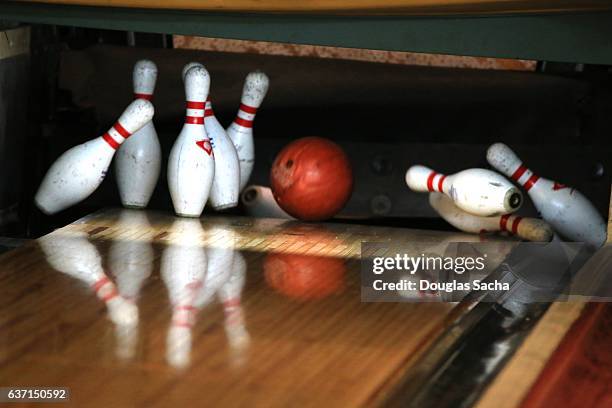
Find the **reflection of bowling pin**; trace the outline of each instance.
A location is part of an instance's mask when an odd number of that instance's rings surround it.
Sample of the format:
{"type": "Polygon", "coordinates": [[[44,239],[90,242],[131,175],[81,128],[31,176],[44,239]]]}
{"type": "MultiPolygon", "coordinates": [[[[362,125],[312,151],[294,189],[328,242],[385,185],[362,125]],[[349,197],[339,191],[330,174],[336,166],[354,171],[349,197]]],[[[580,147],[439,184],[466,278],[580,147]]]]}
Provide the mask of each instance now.
{"type": "Polygon", "coordinates": [[[72,148],[61,155],[48,170],[36,194],[35,201],[38,207],[47,214],[53,214],[79,202],[94,192],[103,180],[117,148],[133,133],[138,130],[152,119],[154,111],[153,105],[149,101],[142,99],[137,99],[128,106],[114,126],[104,135],[72,148]]]}
{"type": "Polygon", "coordinates": [[[241,202],[248,214],[255,217],[271,218],[294,219],[279,206],[274,197],[270,188],[268,187],[256,185],[250,185],[244,189],[241,195],[241,202]]]}
{"type": "Polygon", "coordinates": [[[563,236],[571,240],[586,243],[593,247],[599,248],[606,240],[606,225],[603,219],[592,203],[577,190],[547,179],[541,178],[525,167],[513,151],[503,143],[497,143],[490,146],[487,152],[487,160],[494,168],[510,177],[525,188],[542,217],[548,222],[563,236]]]}
{"type": "Polygon", "coordinates": [[[475,233],[498,231],[507,231],[525,240],[547,242],[551,240],[553,236],[552,228],[543,220],[532,218],[525,218],[518,216],[506,214],[501,216],[483,217],[470,214],[455,206],[451,199],[444,194],[432,192],[429,196],[429,203],[443,219],[458,229],[466,232],[475,233]]]}
{"type": "Polygon", "coordinates": [[[184,78],[187,101],[187,110],[185,123],[171,151],[168,162],[168,184],[175,211],[177,215],[189,217],[196,217],[200,216],[208,199],[214,177],[215,165],[212,147],[204,126],[204,119],[205,101],[208,95],[210,83],[210,78],[205,68],[201,66],[194,66],[187,71],[184,78]]]}
{"type": "Polygon", "coordinates": [[[250,336],[246,328],[243,310],[241,304],[241,294],[245,283],[247,266],[244,257],[240,252],[236,251],[234,255],[231,270],[231,274],[219,289],[218,295],[223,305],[225,317],[225,329],[227,337],[235,358],[239,360],[242,358],[242,354],[248,347],[250,343],[250,336]]]}
{"type": "Polygon", "coordinates": [[[405,177],[408,187],[417,192],[440,192],[445,194],[453,200],[456,206],[469,213],[482,216],[490,216],[511,213],[519,209],[522,203],[522,193],[502,176],[492,171],[484,169],[468,169],[450,176],[443,175],[421,165],[416,165],[409,168],[405,177]]]}
{"type": "Polygon", "coordinates": [[[172,225],[169,245],[163,252],[160,269],[162,278],[166,284],[173,310],[172,315],[172,322],[168,331],[166,357],[169,363],[177,367],[184,367],[189,363],[191,348],[191,330],[195,322],[195,317],[199,308],[195,306],[195,301],[203,286],[207,268],[207,258],[205,249],[201,245],[205,235],[199,220],[193,219],[176,220],[172,225]]]}
{"type": "Polygon", "coordinates": [[[123,230],[134,231],[131,235],[121,239],[112,241],[109,251],[108,263],[110,270],[115,277],[118,290],[121,295],[128,300],[136,302],[143,284],[152,272],[154,254],[150,237],[141,236],[150,231],[150,224],[145,213],[131,210],[121,210],[117,227],[123,230]]]}
{"type": "Polygon", "coordinates": [[[232,123],[227,129],[227,133],[236,148],[240,164],[240,192],[245,187],[251,175],[253,169],[255,157],[253,134],[253,122],[256,113],[266,95],[269,85],[269,80],[266,74],[260,71],[254,71],[247,75],[243,88],[240,107],[236,117],[232,123]]]}
{"type": "MultiPolygon", "coordinates": [[[[153,122],[149,121],[121,145],[117,152],[115,163],[116,178],[122,204],[126,207],[141,208],[146,207],[156,186],[159,177],[161,162],[161,148],[153,122]]],[[[147,60],[140,60],[135,64],[133,72],[133,85],[135,98],[151,100],[155,87],[157,76],[157,68],[154,62],[147,60]]]]}
{"type": "Polygon", "coordinates": [[[102,262],[99,252],[88,240],[86,233],[73,231],[69,232],[59,231],[40,238],[38,242],[45,254],[47,262],[55,269],[82,281],[91,287],[99,298],[106,304],[110,319],[117,325],[135,325],[138,321],[138,313],[136,307],[119,295],[113,282],[107,277],[102,268],[102,262]]]}

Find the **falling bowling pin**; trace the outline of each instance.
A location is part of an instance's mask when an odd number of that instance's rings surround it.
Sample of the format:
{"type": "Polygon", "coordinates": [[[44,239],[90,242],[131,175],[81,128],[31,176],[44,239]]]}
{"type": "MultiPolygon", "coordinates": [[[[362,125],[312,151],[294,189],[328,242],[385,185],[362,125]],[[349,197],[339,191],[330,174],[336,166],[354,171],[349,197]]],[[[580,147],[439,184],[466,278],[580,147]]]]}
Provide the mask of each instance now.
{"type": "MultiPolygon", "coordinates": [[[[121,145],[117,152],[117,156],[115,160],[115,168],[116,178],[121,200],[123,206],[129,208],[145,208],[148,204],[158,181],[161,164],[161,148],[153,122],[150,121],[121,145]]],[[[135,98],[151,100],[154,92],[158,72],[155,63],[149,60],[140,60],[135,64],[133,72],[133,85],[135,98]]]]}
{"type": "Polygon", "coordinates": [[[212,185],[215,171],[215,166],[213,150],[204,125],[205,102],[208,95],[210,84],[210,77],[206,69],[202,66],[192,66],[185,74],[184,78],[187,109],[185,123],[170,153],[168,163],[168,184],[176,215],[187,217],[199,217],[203,210],[208,199],[212,185]]]}
{"type": "Polygon", "coordinates": [[[483,217],[470,214],[457,207],[450,198],[445,195],[440,193],[433,192],[429,194],[429,200],[430,204],[442,218],[455,227],[460,230],[471,233],[475,233],[499,231],[505,231],[526,240],[540,242],[549,242],[553,237],[554,232],[550,226],[543,220],[532,218],[524,218],[519,216],[507,214],[499,216],[483,217]]]}
{"type": "Polygon", "coordinates": [[[72,148],[61,155],[52,165],[47,172],[35,196],[35,203],[45,214],[54,214],[83,200],[93,193],[104,179],[111,161],[117,149],[126,139],[152,119],[154,112],[153,106],[149,101],[142,99],[137,99],[128,106],[116,123],[104,135],[72,148]]]}
{"type": "Polygon", "coordinates": [[[236,148],[239,160],[240,170],[240,192],[244,189],[248,182],[254,166],[255,155],[253,133],[253,122],[257,111],[266,95],[269,85],[269,80],[266,74],[260,71],[255,71],[248,74],[244,83],[241,100],[241,104],[236,117],[232,123],[227,129],[227,133],[236,148]]]}
{"type": "MultiPolygon", "coordinates": [[[[237,206],[239,199],[239,193],[240,171],[238,155],[234,146],[228,135],[215,116],[212,107],[212,103],[210,97],[206,99],[205,112],[205,127],[213,148],[215,163],[215,173],[209,199],[210,204],[214,210],[221,210],[237,206]]],[[[191,62],[184,67],[183,77],[187,70],[195,66],[203,66],[196,62],[191,62]]]]}
{"type": "Polygon", "coordinates": [[[544,219],[552,225],[554,229],[567,239],[588,244],[591,248],[599,248],[605,243],[607,234],[606,229],[606,224],[597,210],[589,200],[576,190],[561,184],[538,176],[525,166],[513,151],[506,145],[502,143],[495,143],[488,148],[487,159],[490,164],[499,171],[505,174],[524,187],[532,200],[536,208],[544,219]]]}
{"type": "Polygon", "coordinates": [[[521,192],[505,178],[499,174],[489,170],[476,168],[464,170],[453,175],[447,176],[436,172],[429,168],[420,165],[416,165],[409,168],[405,176],[405,180],[409,188],[418,192],[439,192],[443,193],[452,199],[456,206],[473,215],[486,216],[491,216],[512,213],[519,209],[523,201],[521,192]]]}

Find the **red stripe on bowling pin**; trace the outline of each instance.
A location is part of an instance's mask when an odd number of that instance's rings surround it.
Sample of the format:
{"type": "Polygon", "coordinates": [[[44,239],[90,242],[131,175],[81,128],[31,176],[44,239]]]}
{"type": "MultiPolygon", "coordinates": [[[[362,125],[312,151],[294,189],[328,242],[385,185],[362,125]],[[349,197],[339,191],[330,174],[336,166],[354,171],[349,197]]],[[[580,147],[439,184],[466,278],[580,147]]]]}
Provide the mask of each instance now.
{"type": "Polygon", "coordinates": [[[189,124],[202,125],[204,124],[204,118],[205,102],[193,101],[186,101],[187,114],[185,119],[185,123],[189,124]],[[203,112],[197,112],[201,110],[203,112]]]}
{"type": "Polygon", "coordinates": [[[518,231],[518,228],[520,223],[523,218],[519,216],[515,217],[512,221],[512,224],[510,229],[508,229],[508,222],[511,216],[510,214],[507,214],[500,217],[500,229],[503,231],[511,232],[512,234],[516,235],[518,231]]]}
{"type": "Polygon", "coordinates": [[[500,230],[505,231],[507,231],[507,223],[510,216],[510,214],[505,214],[500,217],[500,230]]]}
{"type": "Polygon", "coordinates": [[[209,117],[214,115],[213,109],[212,108],[212,104],[210,99],[209,97],[206,101],[205,110],[205,117],[209,117]]]}
{"type": "Polygon", "coordinates": [[[428,177],[427,182],[427,187],[428,191],[433,192],[443,192],[443,184],[446,177],[446,175],[442,175],[434,171],[432,171],[428,177]],[[435,179],[439,174],[441,176],[437,183],[436,187],[434,187],[434,183],[435,179]]]}
{"type": "Polygon", "coordinates": [[[515,235],[516,235],[518,231],[518,227],[523,217],[517,216],[514,220],[512,224],[512,230],[511,232],[515,235]]]}
{"type": "Polygon", "coordinates": [[[188,116],[186,116],[185,121],[185,123],[192,124],[203,125],[204,123],[204,117],[188,116]]]}
{"type": "Polygon", "coordinates": [[[101,137],[109,144],[109,146],[116,150],[126,138],[127,139],[131,134],[118,122],[113,125],[113,127],[101,137]],[[112,129],[124,139],[118,142],[111,134],[112,129]]]}
{"type": "Polygon", "coordinates": [[[104,276],[93,284],[92,287],[97,296],[101,298],[105,303],[118,296],[118,293],[114,285],[110,288],[110,292],[101,296],[99,292],[106,286],[113,283],[107,278],[109,277],[104,276]]]}
{"type": "Polygon", "coordinates": [[[532,173],[529,169],[522,165],[520,165],[512,175],[511,178],[515,181],[523,185],[527,192],[532,188],[539,179],[539,176],[532,173]],[[524,182],[520,182],[520,180],[527,172],[531,173],[528,179],[524,182]]]}
{"type": "Polygon", "coordinates": [[[252,128],[253,122],[254,117],[250,117],[247,115],[255,115],[257,111],[257,108],[246,105],[241,103],[238,114],[234,120],[234,123],[243,127],[252,128]],[[241,114],[248,116],[246,118],[241,116],[241,114]]]}
{"type": "Polygon", "coordinates": [[[526,191],[529,191],[533,186],[539,180],[539,176],[532,174],[529,178],[523,185],[526,191]]]}
{"type": "Polygon", "coordinates": [[[153,96],[152,94],[139,93],[135,93],[134,96],[135,99],[139,99],[152,100],[153,96]]]}

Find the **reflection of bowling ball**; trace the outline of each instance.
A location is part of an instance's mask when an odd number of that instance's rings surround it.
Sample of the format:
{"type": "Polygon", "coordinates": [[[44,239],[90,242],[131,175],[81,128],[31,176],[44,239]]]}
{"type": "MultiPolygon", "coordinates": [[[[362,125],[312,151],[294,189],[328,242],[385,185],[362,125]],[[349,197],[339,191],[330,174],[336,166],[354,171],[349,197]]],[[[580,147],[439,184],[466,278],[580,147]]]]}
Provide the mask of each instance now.
{"type": "Polygon", "coordinates": [[[344,280],[345,268],[344,261],[340,258],[282,253],[270,253],[264,261],[264,275],[269,286],[286,296],[300,300],[314,300],[323,298],[342,291],[344,287],[344,280]]]}
{"type": "Polygon", "coordinates": [[[353,180],[351,166],[345,153],[339,146],[329,140],[318,137],[305,137],[297,140],[284,147],[277,156],[272,166],[271,173],[271,187],[275,198],[281,208],[291,215],[302,220],[314,221],[330,218],[343,208],[351,195],[353,180]]]}

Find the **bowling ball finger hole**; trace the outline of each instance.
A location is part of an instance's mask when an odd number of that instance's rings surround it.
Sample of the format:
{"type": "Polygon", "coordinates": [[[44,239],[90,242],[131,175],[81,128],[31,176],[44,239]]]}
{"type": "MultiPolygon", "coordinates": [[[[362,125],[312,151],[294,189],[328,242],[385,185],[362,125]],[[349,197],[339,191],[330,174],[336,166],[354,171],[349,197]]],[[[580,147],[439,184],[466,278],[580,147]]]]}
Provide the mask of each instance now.
{"type": "Polygon", "coordinates": [[[292,167],[294,163],[293,160],[292,161],[291,159],[287,161],[285,165],[285,167],[289,169],[290,168],[292,167]]]}

